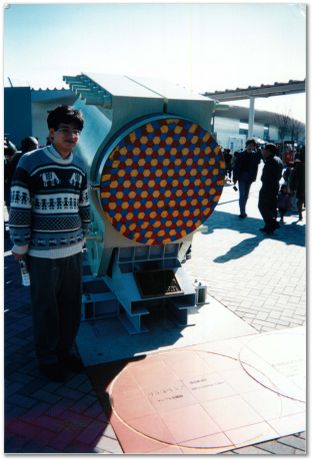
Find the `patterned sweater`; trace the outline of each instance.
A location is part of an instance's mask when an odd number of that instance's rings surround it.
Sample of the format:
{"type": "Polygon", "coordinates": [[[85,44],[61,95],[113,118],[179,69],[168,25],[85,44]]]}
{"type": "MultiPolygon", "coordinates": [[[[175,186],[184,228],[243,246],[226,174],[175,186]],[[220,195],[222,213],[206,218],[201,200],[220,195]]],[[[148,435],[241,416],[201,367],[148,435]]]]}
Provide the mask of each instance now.
{"type": "Polygon", "coordinates": [[[9,223],[11,240],[14,244],[12,251],[18,254],[27,253],[32,256],[53,259],[66,257],[79,253],[82,249],[90,220],[90,208],[88,198],[87,179],[81,159],[75,157],[72,152],[65,160],[51,144],[50,146],[24,154],[19,161],[12,183],[11,192],[11,205],[9,223]]]}

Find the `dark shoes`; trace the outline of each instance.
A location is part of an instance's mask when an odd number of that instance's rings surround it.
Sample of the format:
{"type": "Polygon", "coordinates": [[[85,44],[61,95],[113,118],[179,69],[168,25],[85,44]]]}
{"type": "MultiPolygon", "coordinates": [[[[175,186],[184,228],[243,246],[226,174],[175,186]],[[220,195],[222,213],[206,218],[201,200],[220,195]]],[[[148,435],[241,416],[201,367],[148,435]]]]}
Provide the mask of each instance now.
{"type": "Polygon", "coordinates": [[[245,213],[241,213],[238,217],[242,219],[247,217],[247,214],[245,213]]]}
{"type": "Polygon", "coordinates": [[[273,229],[270,229],[266,227],[262,227],[264,228],[260,228],[259,230],[264,233],[268,235],[272,235],[274,231],[273,229]]]}
{"type": "Polygon", "coordinates": [[[276,221],[274,221],[273,225],[274,229],[276,229],[280,228],[280,224],[276,221]]]}
{"type": "Polygon", "coordinates": [[[54,364],[40,364],[39,368],[42,374],[49,380],[53,382],[64,382],[66,378],[66,371],[74,373],[79,373],[84,370],[84,366],[80,358],[74,355],[65,358],[54,364]]]}
{"type": "Polygon", "coordinates": [[[64,368],[69,371],[75,373],[79,373],[83,371],[84,370],[84,366],[82,361],[79,356],[72,355],[71,356],[64,358],[61,362],[64,368]]]}
{"type": "Polygon", "coordinates": [[[58,363],[54,363],[56,364],[43,364],[39,365],[39,368],[41,372],[44,376],[48,378],[48,380],[55,382],[64,382],[65,380],[65,373],[63,367],[58,363]]]}
{"type": "Polygon", "coordinates": [[[263,226],[265,227],[258,229],[262,232],[268,235],[273,235],[274,231],[279,228],[280,228],[280,224],[275,220],[274,220],[271,225],[267,226],[268,225],[263,226]]]}

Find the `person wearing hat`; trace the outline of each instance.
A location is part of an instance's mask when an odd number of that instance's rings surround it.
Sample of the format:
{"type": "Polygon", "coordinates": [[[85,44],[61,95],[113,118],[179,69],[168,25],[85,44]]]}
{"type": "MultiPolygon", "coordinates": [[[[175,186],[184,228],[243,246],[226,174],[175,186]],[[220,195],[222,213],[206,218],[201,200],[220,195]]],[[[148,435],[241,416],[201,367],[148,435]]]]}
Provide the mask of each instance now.
{"type": "Polygon", "coordinates": [[[261,178],[262,184],[259,194],[259,198],[258,207],[265,224],[260,230],[270,236],[279,226],[276,220],[277,212],[277,197],[279,190],[279,182],[282,176],[283,164],[281,160],[277,155],[277,147],[273,144],[267,144],[263,150],[262,153],[264,160],[264,165],[261,178]]]}

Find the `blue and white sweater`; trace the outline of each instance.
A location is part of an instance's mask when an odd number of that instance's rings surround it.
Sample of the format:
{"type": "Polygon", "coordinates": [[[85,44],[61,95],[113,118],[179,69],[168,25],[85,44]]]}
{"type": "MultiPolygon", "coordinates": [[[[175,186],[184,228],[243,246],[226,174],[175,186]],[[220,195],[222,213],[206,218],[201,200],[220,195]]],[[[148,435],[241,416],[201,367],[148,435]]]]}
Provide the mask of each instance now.
{"type": "Polygon", "coordinates": [[[53,259],[67,257],[81,252],[90,222],[90,208],[88,199],[87,178],[82,161],[71,153],[65,160],[51,144],[50,146],[24,154],[19,161],[12,183],[11,192],[11,204],[9,222],[11,240],[14,244],[12,251],[18,254],[27,253],[32,256],[53,259]]]}

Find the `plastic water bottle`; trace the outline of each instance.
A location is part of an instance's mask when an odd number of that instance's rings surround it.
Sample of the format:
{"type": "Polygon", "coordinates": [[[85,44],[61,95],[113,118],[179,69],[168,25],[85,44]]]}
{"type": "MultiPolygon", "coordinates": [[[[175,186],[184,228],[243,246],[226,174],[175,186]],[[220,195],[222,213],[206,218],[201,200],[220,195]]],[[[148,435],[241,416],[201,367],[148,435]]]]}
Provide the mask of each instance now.
{"type": "Polygon", "coordinates": [[[195,280],[193,284],[193,285],[195,289],[195,302],[197,306],[201,306],[205,304],[206,302],[206,300],[207,286],[202,284],[202,282],[201,282],[196,279],[195,280]]]}
{"type": "Polygon", "coordinates": [[[197,305],[200,306],[205,304],[206,300],[206,298],[207,286],[202,284],[201,282],[198,282],[197,289],[197,305]]]}
{"type": "Polygon", "coordinates": [[[22,279],[22,285],[28,287],[26,286],[30,286],[30,278],[28,268],[26,262],[27,261],[23,258],[19,260],[20,267],[22,279]]]}
{"type": "Polygon", "coordinates": [[[194,288],[195,292],[195,305],[197,305],[198,295],[198,283],[199,283],[197,279],[195,279],[193,283],[194,288]]]}

